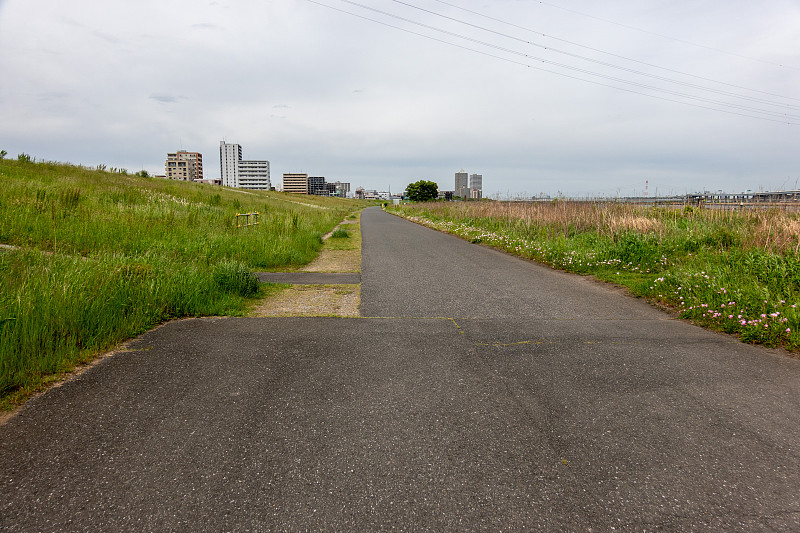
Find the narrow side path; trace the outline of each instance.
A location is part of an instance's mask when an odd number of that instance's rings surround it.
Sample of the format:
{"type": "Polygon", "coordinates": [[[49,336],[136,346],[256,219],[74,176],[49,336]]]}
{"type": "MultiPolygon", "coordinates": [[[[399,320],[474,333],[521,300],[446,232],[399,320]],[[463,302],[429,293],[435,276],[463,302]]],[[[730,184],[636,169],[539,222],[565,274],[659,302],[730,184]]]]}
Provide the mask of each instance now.
{"type": "Polygon", "coordinates": [[[323,249],[315,260],[297,270],[286,272],[263,272],[257,274],[261,282],[288,284],[292,286],[268,297],[254,308],[251,315],[260,317],[271,316],[358,316],[358,309],[360,301],[361,263],[361,236],[359,220],[347,218],[323,237],[323,249]],[[337,232],[346,231],[346,237],[336,236],[337,232]]]}

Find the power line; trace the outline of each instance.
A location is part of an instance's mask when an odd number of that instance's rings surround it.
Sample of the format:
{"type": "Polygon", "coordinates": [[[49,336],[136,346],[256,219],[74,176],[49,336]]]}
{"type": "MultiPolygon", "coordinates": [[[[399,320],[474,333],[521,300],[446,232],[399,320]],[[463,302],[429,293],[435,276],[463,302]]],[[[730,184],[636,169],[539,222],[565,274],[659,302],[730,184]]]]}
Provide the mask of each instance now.
{"type": "MultiPolygon", "coordinates": [[[[461,24],[543,49],[604,66],[655,79],[718,94],[788,109],[800,109],[794,105],[754,97],[711,88],[665,77],[609,63],[529,41],[518,37],[500,32],[478,25],[422,8],[401,0],[391,0],[397,3],[461,24]]],[[[373,9],[348,0],[341,0],[367,9],[373,9]]],[[[792,98],[799,101],[800,99],[792,98]]]]}
{"type": "Polygon", "coordinates": [[[775,66],[797,70],[797,67],[790,66],[761,59],[743,55],[704,45],[666,35],[607,19],[579,11],[567,8],[548,2],[540,0],[539,3],[544,5],[604,22],[618,26],[682,43],[693,46],[740,58],[772,65],[775,66]]]}
{"type": "MultiPolygon", "coordinates": [[[[754,113],[758,113],[786,120],[800,120],[800,116],[741,105],[678,92],[663,88],[623,79],[539,57],[491,43],[422,23],[414,20],[361,4],[352,0],[339,0],[345,3],[352,5],[428,29],[507,53],[520,56],[550,65],[617,82],[681,97],[733,108],[754,113]]],[[[572,54],[567,54],[576,57],[580,57],[596,63],[655,78],[660,80],[689,86],[698,89],[717,93],[776,106],[797,109],[789,104],[783,104],[737,95],[665,78],[593,60],[572,54]]],[[[442,15],[438,15],[497,35],[498,32],[442,15]]],[[[529,44],[533,44],[528,41],[504,34],[499,34],[529,44]]],[[[416,7],[399,0],[392,0],[411,7],[416,7]]],[[[433,14],[437,14],[427,10],[423,10],[433,14]]]]}
{"type": "Polygon", "coordinates": [[[610,76],[536,57],[521,52],[438,28],[366,6],[347,0],[340,0],[350,4],[454,37],[462,39],[503,52],[524,57],[531,60],[606,79],[681,97],[710,103],[714,106],[729,107],[740,110],[736,111],[669,98],[580,77],[536,66],[529,63],[512,59],[465,46],[389,23],[342,9],[314,0],[306,0],[309,2],[342,13],[428,39],[496,59],[572,79],[665,101],[756,119],[793,125],[800,125],[800,122],[792,122],[800,117],[768,111],[681,93],[610,76]]]}
{"type": "MultiPolygon", "coordinates": [[[[597,48],[554,36],[534,29],[529,28],[462,7],[444,0],[433,0],[439,3],[506,25],[547,38],[582,48],[628,61],[693,78],[718,84],[734,88],[790,100],[800,101],[800,98],[787,96],[746,87],[721,81],[650,63],[626,56],[610,52],[597,48]]],[[[402,4],[411,5],[397,0],[392,0],[402,4]]]]}

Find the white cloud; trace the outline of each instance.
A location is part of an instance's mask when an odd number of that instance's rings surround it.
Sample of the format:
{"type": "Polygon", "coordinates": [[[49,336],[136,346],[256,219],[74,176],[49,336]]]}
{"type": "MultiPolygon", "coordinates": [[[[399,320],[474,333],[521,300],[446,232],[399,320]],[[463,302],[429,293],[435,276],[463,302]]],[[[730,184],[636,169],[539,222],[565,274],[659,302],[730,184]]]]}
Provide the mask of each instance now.
{"type": "MultiPolygon", "coordinates": [[[[785,111],[800,116],[800,100],[787,100],[774,95],[794,96],[800,77],[800,53],[795,42],[800,10],[795,2],[779,0],[768,5],[739,1],[721,3],[612,1],[601,4],[580,0],[459,2],[458,6],[547,34],[543,36],[429,0],[411,0],[414,5],[518,38],[514,40],[385,0],[370,0],[370,6],[499,47],[490,48],[334,0],[320,2],[459,45],[453,46],[322,7],[306,0],[186,2],[74,2],[7,0],[0,5],[0,69],[4,74],[0,89],[0,148],[47,158],[161,171],[165,154],[179,146],[204,152],[208,176],[217,172],[218,143],[223,137],[242,144],[247,157],[271,159],[274,182],[282,173],[301,169],[371,188],[402,189],[409,181],[432,177],[444,187],[452,187],[453,173],[462,167],[483,174],[486,192],[535,194],[541,192],[629,194],[649,180],[651,190],[685,192],[701,188],[735,190],[778,187],[798,179],[800,126],[768,122],[663,100],[686,100],[682,96],[655,91],[649,86],[698,95],[698,89],[581,60],[578,55],[680,81],[796,106],[785,111]],[[625,87],[642,95],[598,85],[623,86],[620,82],[539,62],[537,57],[646,85],[625,87]],[[572,42],[635,60],[599,53],[572,42]],[[518,39],[546,45],[546,50],[518,39]],[[495,58],[459,47],[475,48],[495,58]]],[[[713,108],[730,96],[704,92],[713,102],[691,101],[713,108]]],[[[730,112],[754,114],[747,109],[725,108],[730,112]]],[[[762,109],[767,103],[740,101],[762,109]]]]}

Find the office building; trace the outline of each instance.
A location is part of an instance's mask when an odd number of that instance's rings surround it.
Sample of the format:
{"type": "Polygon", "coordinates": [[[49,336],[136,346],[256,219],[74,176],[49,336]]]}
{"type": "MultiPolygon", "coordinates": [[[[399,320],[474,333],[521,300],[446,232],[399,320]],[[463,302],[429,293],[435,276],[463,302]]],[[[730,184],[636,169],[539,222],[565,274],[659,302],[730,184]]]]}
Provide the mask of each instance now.
{"type": "Polygon", "coordinates": [[[468,183],[468,173],[462,169],[458,172],[455,173],[455,188],[454,192],[456,196],[463,198],[470,198],[470,193],[468,183]]]}
{"type": "Polygon", "coordinates": [[[189,152],[184,150],[180,150],[174,153],[168,153],[165,164],[166,178],[171,179],[185,181],[198,181],[203,180],[203,172],[202,155],[198,152],[189,152]]]}
{"type": "Polygon", "coordinates": [[[237,144],[220,141],[220,175],[223,186],[252,189],[270,190],[271,186],[270,177],[270,165],[268,160],[242,160],[242,147],[237,144]]]}
{"type": "Polygon", "coordinates": [[[283,173],[283,192],[286,192],[298,194],[309,194],[309,178],[307,174],[303,173],[283,173]]]}
{"type": "Polygon", "coordinates": [[[327,191],[325,186],[326,182],[324,177],[320,177],[310,176],[308,179],[308,194],[315,195],[328,196],[327,191]]]}

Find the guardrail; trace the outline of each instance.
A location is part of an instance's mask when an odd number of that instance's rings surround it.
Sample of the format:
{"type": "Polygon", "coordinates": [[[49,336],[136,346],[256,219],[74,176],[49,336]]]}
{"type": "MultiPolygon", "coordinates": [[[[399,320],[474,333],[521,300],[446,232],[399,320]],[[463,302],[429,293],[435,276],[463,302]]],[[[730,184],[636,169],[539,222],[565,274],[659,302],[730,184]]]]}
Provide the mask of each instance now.
{"type": "Polygon", "coordinates": [[[258,225],[258,220],[259,212],[253,212],[251,213],[241,213],[235,215],[236,219],[236,227],[239,228],[244,227],[248,227],[258,225]]]}

